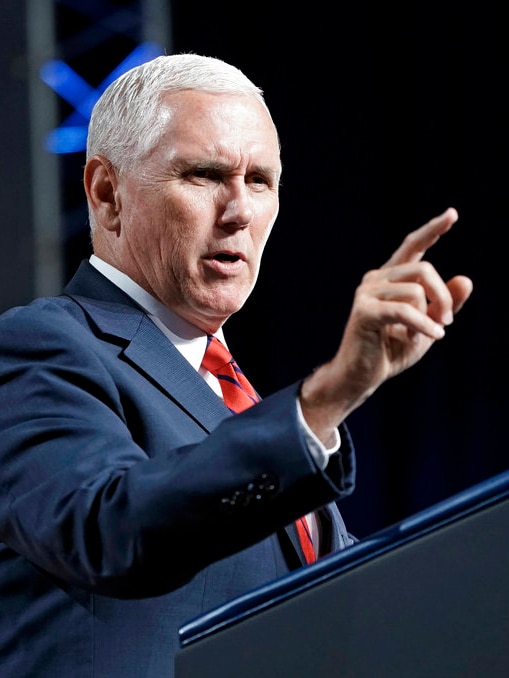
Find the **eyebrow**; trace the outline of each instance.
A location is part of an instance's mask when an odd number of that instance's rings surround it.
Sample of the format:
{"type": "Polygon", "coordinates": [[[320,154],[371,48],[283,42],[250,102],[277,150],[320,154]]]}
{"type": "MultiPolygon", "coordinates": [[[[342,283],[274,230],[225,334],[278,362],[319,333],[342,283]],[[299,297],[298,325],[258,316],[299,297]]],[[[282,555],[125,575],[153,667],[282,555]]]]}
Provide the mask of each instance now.
{"type": "MultiPolygon", "coordinates": [[[[234,169],[231,163],[219,161],[195,158],[196,159],[185,159],[181,158],[177,163],[183,170],[191,170],[195,168],[206,169],[220,172],[229,173],[234,169]]],[[[258,174],[271,177],[275,184],[281,176],[281,169],[276,170],[268,166],[260,165],[255,165],[249,169],[249,174],[258,174]]]]}

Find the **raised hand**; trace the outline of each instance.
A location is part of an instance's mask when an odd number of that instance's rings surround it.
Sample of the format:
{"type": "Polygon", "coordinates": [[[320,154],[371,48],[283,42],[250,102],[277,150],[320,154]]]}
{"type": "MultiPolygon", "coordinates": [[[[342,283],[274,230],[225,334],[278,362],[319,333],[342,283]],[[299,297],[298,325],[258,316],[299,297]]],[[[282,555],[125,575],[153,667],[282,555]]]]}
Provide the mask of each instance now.
{"type": "Polygon", "coordinates": [[[385,381],[416,363],[445,332],[445,327],[453,322],[454,314],[458,312],[470,296],[473,286],[469,278],[459,275],[445,282],[431,263],[423,259],[426,253],[452,226],[458,219],[457,210],[450,208],[441,215],[408,234],[400,246],[381,268],[366,273],[355,293],[352,307],[338,352],[330,362],[320,368],[304,382],[301,395],[303,413],[310,426],[325,441],[329,438],[331,427],[337,426],[349,413],[363,402],[385,381]]]}

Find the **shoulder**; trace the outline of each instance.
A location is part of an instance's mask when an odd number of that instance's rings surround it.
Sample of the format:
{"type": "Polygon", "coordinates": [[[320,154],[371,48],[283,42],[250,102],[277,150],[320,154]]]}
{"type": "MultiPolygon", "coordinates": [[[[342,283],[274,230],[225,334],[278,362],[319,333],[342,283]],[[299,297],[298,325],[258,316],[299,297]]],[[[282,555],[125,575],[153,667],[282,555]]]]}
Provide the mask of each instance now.
{"type": "Polygon", "coordinates": [[[13,307],[0,315],[0,346],[13,341],[25,340],[40,341],[57,335],[62,336],[66,334],[74,335],[79,325],[84,326],[84,314],[77,304],[71,299],[66,297],[47,297],[37,299],[24,306],[13,307]]]}

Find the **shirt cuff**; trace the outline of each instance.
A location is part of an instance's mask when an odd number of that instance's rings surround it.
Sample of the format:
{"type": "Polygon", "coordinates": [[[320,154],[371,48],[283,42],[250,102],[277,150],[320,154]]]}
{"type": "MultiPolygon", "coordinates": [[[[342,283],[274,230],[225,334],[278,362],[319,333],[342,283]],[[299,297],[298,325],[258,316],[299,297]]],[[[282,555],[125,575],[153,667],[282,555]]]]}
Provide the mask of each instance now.
{"type": "Polygon", "coordinates": [[[341,437],[338,429],[334,429],[334,435],[335,441],[333,447],[326,447],[319,439],[310,428],[304,418],[299,399],[296,400],[297,408],[298,421],[307,444],[310,453],[320,469],[324,470],[328,463],[330,456],[338,451],[341,445],[341,437]]]}

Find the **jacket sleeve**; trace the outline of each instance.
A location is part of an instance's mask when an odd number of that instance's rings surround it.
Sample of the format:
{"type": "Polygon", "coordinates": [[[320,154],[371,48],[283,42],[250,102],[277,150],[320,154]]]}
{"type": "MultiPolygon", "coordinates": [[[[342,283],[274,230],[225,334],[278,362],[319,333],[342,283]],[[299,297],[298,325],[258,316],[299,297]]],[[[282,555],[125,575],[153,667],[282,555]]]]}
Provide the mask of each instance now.
{"type": "Polygon", "coordinates": [[[135,425],[158,428],[158,449],[147,450],[140,443],[131,423],[137,416],[137,400],[150,412],[151,398],[159,404],[162,399],[154,384],[129,383],[129,371],[121,364],[119,347],[112,343],[96,347],[88,329],[51,305],[42,312],[26,308],[0,318],[0,432],[0,539],[9,547],[61,581],[114,597],[141,597],[165,593],[181,585],[206,565],[253,545],[305,513],[351,492],[355,472],[353,448],[345,428],[341,453],[333,456],[326,473],[318,470],[308,453],[298,425],[295,405],[299,384],[278,392],[242,414],[224,419],[211,433],[186,443],[172,437],[172,407],[159,411],[153,422],[139,422],[135,425]]]}

